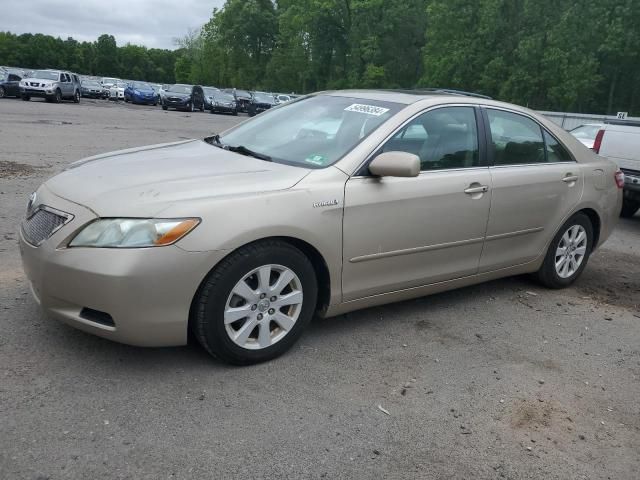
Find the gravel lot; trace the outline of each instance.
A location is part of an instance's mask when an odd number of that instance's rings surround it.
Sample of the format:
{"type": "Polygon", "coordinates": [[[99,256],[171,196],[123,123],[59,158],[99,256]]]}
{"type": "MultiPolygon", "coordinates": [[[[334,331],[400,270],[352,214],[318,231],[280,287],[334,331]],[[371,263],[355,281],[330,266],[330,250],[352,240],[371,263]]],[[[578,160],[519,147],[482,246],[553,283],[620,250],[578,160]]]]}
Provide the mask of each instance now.
{"type": "Polygon", "coordinates": [[[18,226],[30,192],[71,161],[109,150],[202,136],[224,129],[243,118],[195,113],[164,112],[159,108],[85,101],[78,105],[2,100],[0,110],[0,479],[24,479],[360,478],[419,479],[503,478],[514,479],[640,479],[640,216],[621,222],[610,241],[593,256],[585,273],[572,289],[547,291],[526,278],[512,278],[417,300],[363,311],[328,320],[316,320],[292,352],[271,363],[239,369],[215,362],[199,346],[165,349],[145,349],[123,346],[79,332],[43,317],[30,296],[17,251],[18,226]]]}

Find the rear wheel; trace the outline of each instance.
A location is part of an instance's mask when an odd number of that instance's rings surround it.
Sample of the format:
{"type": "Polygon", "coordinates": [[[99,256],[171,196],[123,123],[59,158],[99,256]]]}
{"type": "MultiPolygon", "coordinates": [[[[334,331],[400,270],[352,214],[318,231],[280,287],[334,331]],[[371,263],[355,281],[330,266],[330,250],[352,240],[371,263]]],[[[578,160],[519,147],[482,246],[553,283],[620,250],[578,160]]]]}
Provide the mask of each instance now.
{"type": "Polygon", "coordinates": [[[549,288],[558,289],[571,285],[580,275],[586,266],[593,247],[593,227],[589,218],[582,213],[578,213],[569,219],[558,232],[551,243],[542,266],[536,275],[541,283],[549,288]]]}
{"type": "Polygon", "coordinates": [[[623,200],[623,204],[621,212],[621,217],[626,218],[632,218],[640,208],[640,202],[632,200],[626,198],[623,200]]]}
{"type": "Polygon", "coordinates": [[[4,98],[6,94],[5,88],[1,86],[0,87],[0,98],[4,98]]]}
{"type": "Polygon", "coordinates": [[[315,310],[317,295],[317,283],[314,270],[308,258],[295,247],[281,241],[266,241],[241,248],[218,265],[205,281],[195,300],[192,322],[193,333],[206,350],[223,360],[234,364],[245,365],[270,360],[284,353],[296,342],[311,319],[315,310]]]}

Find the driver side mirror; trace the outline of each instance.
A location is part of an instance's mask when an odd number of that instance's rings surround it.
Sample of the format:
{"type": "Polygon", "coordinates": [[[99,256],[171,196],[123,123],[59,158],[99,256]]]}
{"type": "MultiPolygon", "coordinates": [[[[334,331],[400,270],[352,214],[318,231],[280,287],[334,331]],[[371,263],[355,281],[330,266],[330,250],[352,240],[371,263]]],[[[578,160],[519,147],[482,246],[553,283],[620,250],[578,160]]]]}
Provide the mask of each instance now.
{"type": "Polygon", "coordinates": [[[385,152],[375,157],[371,162],[369,166],[369,170],[371,174],[380,177],[390,176],[391,177],[417,177],[420,172],[420,160],[418,156],[410,153],[398,151],[385,152]]]}

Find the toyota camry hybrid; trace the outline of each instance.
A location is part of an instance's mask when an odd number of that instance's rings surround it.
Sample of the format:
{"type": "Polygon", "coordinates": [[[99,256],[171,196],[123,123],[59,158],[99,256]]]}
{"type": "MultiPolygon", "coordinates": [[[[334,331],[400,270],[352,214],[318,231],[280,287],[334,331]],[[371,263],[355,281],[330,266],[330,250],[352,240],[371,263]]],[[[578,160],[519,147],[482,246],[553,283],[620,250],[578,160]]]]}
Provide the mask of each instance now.
{"type": "Polygon", "coordinates": [[[614,163],[597,155],[560,127],[527,109],[478,96],[442,91],[334,91],[310,95],[279,106],[213,137],[118,151],[80,160],[43,184],[29,199],[20,239],[23,264],[36,300],[48,315],[75,327],[115,341],[142,346],[185,345],[189,330],[210,354],[234,364],[248,364],[272,359],[292,346],[314,315],[329,317],[357,309],[408,299],[507,276],[532,273],[547,288],[567,287],[585,270],[590,254],[608,238],[620,213],[624,178],[614,163]]]}

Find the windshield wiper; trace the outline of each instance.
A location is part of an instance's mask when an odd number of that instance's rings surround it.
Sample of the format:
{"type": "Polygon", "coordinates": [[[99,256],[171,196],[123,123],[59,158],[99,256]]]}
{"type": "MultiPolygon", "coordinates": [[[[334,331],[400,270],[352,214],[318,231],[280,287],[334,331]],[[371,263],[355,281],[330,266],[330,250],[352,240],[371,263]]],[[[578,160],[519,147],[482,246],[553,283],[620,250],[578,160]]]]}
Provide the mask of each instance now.
{"type": "Polygon", "coordinates": [[[272,158],[270,156],[253,151],[242,145],[238,146],[225,146],[221,147],[230,151],[244,155],[249,156],[266,161],[272,161],[272,158]]]}
{"type": "Polygon", "coordinates": [[[221,135],[218,134],[203,138],[205,142],[217,147],[247,156],[251,156],[258,159],[266,161],[272,161],[272,158],[270,156],[253,151],[242,145],[238,146],[230,146],[225,144],[220,141],[220,136],[221,135]]]}

